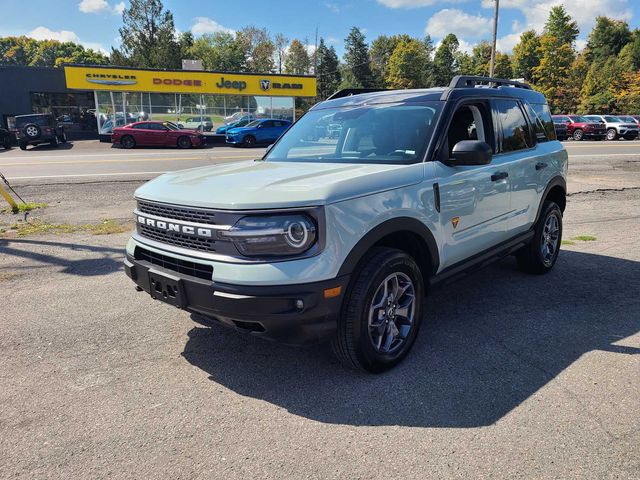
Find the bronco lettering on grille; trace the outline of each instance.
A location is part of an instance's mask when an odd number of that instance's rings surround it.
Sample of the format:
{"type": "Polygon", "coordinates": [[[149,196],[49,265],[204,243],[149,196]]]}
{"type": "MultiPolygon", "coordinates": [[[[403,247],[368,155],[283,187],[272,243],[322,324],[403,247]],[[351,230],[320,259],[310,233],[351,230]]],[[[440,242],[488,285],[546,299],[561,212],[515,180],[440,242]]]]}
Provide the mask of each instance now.
{"type": "Polygon", "coordinates": [[[199,237],[210,238],[212,237],[212,229],[197,227],[153,219],[138,215],[137,219],[138,223],[169,232],[176,232],[199,237]]]}

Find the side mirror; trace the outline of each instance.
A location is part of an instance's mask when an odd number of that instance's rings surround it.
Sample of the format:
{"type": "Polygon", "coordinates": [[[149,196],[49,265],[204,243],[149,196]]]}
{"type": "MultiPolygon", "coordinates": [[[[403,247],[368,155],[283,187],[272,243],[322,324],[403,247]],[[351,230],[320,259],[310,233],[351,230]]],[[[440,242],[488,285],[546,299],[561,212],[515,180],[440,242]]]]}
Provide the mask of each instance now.
{"type": "Polygon", "coordinates": [[[477,140],[464,140],[455,144],[447,164],[453,166],[480,165],[485,165],[490,163],[492,158],[492,149],[487,143],[477,140]]]}

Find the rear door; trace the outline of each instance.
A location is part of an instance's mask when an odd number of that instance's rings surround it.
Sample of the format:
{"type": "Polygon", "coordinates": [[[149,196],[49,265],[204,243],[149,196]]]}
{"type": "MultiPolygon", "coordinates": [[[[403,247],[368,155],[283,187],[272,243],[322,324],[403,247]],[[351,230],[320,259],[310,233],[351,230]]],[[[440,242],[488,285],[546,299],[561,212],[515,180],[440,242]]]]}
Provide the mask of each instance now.
{"type": "Polygon", "coordinates": [[[481,140],[489,144],[495,152],[499,139],[497,127],[497,120],[488,101],[477,101],[459,105],[451,120],[439,154],[440,161],[434,162],[440,195],[440,228],[442,244],[442,268],[450,266],[509,239],[509,219],[511,215],[510,194],[510,158],[504,155],[495,155],[489,165],[459,166],[450,166],[445,163],[454,145],[461,140],[481,140]]]}
{"type": "Polygon", "coordinates": [[[159,123],[148,123],[148,131],[147,135],[149,139],[149,145],[166,145],[169,137],[168,133],[168,128],[159,123]]]}
{"type": "Polygon", "coordinates": [[[275,133],[274,122],[275,121],[269,120],[262,122],[257,130],[257,141],[260,143],[269,143],[274,141],[277,136],[274,138],[275,133]]]}

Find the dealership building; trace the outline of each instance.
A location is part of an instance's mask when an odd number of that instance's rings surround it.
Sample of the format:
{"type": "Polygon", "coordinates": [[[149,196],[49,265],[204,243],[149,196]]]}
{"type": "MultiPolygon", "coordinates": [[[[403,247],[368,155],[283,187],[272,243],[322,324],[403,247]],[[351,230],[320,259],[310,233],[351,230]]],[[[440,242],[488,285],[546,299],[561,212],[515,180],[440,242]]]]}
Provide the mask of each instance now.
{"type": "Polygon", "coordinates": [[[63,124],[69,139],[108,137],[113,127],[139,120],[154,120],[169,121],[191,128],[201,125],[206,130],[222,124],[235,114],[234,119],[244,115],[295,120],[295,97],[316,97],[316,77],[304,76],[177,70],[155,70],[79,65],[71,65],[60,68],[20,67],[0,67],[0,127],[13,129],[15,116],[33,113],[52,113],[59,123],[63,124]]]}

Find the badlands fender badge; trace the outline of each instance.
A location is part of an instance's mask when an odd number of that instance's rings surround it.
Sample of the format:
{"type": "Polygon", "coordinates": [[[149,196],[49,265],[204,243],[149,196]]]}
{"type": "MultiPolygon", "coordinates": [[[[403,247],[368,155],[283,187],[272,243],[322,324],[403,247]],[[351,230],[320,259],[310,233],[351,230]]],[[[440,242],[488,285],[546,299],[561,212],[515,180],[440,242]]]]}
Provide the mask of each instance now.
{"type": "Polygon", "coordinates": [[[456,229],[459,223],[460,219],[460,217],[456,216],[451,219],[451,222],[454,229],[456,229]]]}

